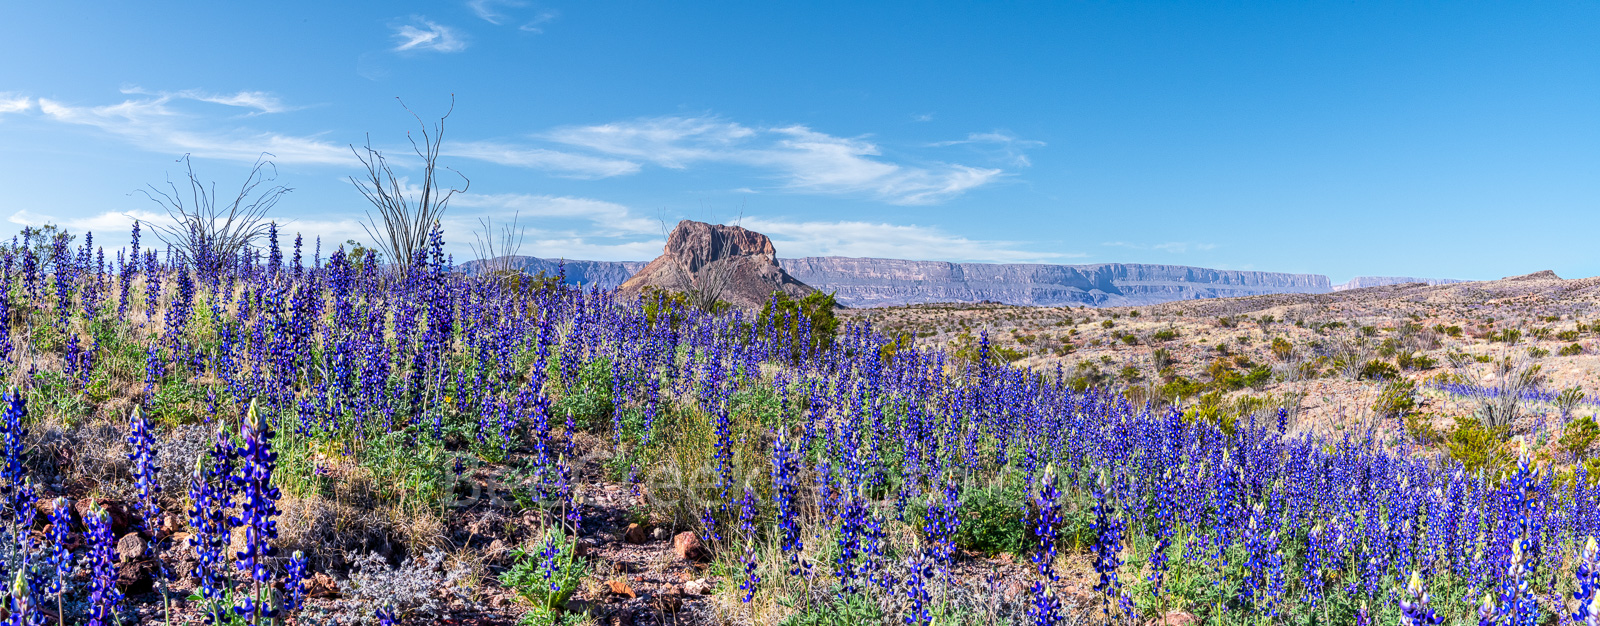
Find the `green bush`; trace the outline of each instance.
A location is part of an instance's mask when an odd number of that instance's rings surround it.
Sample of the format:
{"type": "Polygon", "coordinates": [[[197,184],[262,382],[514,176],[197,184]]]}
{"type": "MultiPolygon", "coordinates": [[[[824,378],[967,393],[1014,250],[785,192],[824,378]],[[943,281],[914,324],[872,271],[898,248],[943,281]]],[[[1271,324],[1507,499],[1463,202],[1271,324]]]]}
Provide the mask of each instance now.
{"type": "Polygon", "coordinates": [[[1561,356],[1574,356],[1582,354],[1584,351],[1583,347],[1577,343],[1573,343],[1569,345],[1561,348],[1558,353],[1561,356]]]}
{"type": "Polygon", "coordinates": [[[1592,415],[1571,421],[1564,427],[1559,443],[1563,451],[1568,453],[1576,462],[1584,459],[1596,438],[1600,435],[1600,425],[1597,425],[1592,415]]]}
{"type": "Polygon", "coordinates": [[[1152,336],[1154,340],[1163,342],[1172,340],[1179,337],[1179,333],[1176,329],[1168,328],[1156,332],[1152,336]]]}
{"type": "Polygon", "coordinates": [[[756,323],[763,328],[770,323],[779,326],[779,333],[790,345],[791,354],[798,360],[808,349],[820,351],[833,347],[839,324],[835,311],[837,305],[834,294],[825,294],[819,291],[814,291],[799,299],[794,299],[782,292],[774,292],[773,298],[764,304],[757,317],[756,323]],[[801,345],[801,325],[800,320],[802,316],[809,321],[809,345],[801,345]]]}
{"type": "Polygon", "coordinates": [[[1373,359],[1364,364],[1358,373],[1357,380],[1367,379],[1386,380],[1395,378],[1399,376],[1399,370],[1394,365],[1385,361],[1373,359]]]}
{"type": "Polygon", "coordinates": [[[1450,456],[1460,462],[1467,473],[1475,473],[1481,470],[1491,475],[1497,474],[1509,466],[1512,460],[1512,455],[1507,449],[1506,441],[1507,427],[1486,427],[1477,419],[1469,417],[1457,417],[1455,426],[1446,434],[1445,442],[1450,456]]]}
{"type": "Polygon", "coordinates": [[[1415,382],[1405,379],[1398,379],[1390,382],[1385,385],[1374,406],[1374,412],[1379,416],[1386,419],[1403,418],[1413,412],[1417,406],[1415,395],[1415,382]]]}
{"type": "Polygon", "coordinates": [[[1010,553],[1020,555],[1028,549],[1028,533],[1018,505],[1028,497],[1019,483],[1009,483],[1003,486],[970,489],[961,495],[961,521],[955,541],[959,547],[988,554],[1010,553]]]}

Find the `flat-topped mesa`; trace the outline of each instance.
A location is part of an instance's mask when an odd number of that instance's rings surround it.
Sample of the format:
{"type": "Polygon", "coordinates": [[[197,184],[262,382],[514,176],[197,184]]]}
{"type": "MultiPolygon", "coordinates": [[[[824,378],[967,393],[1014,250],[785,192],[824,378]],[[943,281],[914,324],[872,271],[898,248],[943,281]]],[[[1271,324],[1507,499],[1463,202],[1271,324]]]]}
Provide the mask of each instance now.
{"type": "Polygon", "coordinates": [[[815,290],[791,276],[777,262],[775,248],[768,236],[739,227],[683,220],[669,234],[661,256],[649,263],[619,287],[619,296],[624,300],[636,299],[648,286],[673,291],[703,291],[740,309],[754,310],[769,302],[774,291],[781,291],[791,297],[799,298],[815,290]]]}

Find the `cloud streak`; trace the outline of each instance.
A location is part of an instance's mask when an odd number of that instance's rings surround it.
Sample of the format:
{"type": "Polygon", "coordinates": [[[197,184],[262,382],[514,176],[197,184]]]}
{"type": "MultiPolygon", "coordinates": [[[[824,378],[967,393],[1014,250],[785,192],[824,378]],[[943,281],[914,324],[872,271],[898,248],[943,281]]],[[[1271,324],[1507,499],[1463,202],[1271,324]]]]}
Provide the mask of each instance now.
{"type": "MultiPolygon", "coordinates": [[[[144,99],[131,99],[117,104],[97,106],[76,106],[44,98],[38,100],[39,109],[46,118],[62,123],[95,128],[147,149],[169,152],[187,152],[199,157],[252,162],[263,152],[271,152],[278,163],[348,164],[354,161],[348,148],[323,141],[314,136],[300,136],[238,128],[230,130],[200,129],[195,117],[176,110],[169,105],[174,98],[200,99],[176,94],[166,94],[144,99]]],[[[228,106],[241,106],[266,111],[282,105],[275,98],[259,96],[263,92],[242,92],[233,96],[216,98],[236,102],[228,106]]]]}
{"type": "Polygon", "coordinates": [[[459,52],[466,49],[467,44],[463,36],[456,29],[419,17],[414,19],[412,24],[397,25],[393,38],[398,42],[392,50],[398,52],[410,52],[427,51],[445,53],[459,52]]]}
{"type": "Polygon", "coordinates": [[[912,165],[888,161],[879,146],[865,139],[833,136],[804,126],[751,127],[713,117],[655,117],[597,125],[558,128],[543,137],[554,142],[670,169],[684,169],[703,163],[733,164],[764,170],[787,190],[805,193],[863,195],[896,204],[918,205],[938,203],[1002,178],[1003,170],[937,162],[912,165]]]}
{"type": "Polygon", "coordinates": [[[642,168],[639,164],[628,160],[597,157],[541,148],[529,148],[487,141],[481,142],[454,142],[446,145],[443,151],[444,155],[475,159],[507,166],[524,167],[549,171],[565,177],[585,179],[596,179],[637,173],[642,168]]]}

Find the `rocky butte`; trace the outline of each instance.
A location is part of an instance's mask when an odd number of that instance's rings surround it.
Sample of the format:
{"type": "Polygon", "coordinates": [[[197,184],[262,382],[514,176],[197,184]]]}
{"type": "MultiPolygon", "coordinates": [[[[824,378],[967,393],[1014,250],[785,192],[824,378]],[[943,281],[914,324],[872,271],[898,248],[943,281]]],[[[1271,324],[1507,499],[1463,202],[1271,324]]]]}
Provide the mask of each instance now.
{"type": "Polygon", "coordinates": [[[698,291],[727,302],[740,309],[755,310],[768,301],[776,290],[795,298],[802,297],[815,290],[792,276],[778,263],[774,246],[768,236],[736,226],[715,225],[684,219],[669,234],[661,256],[650,262],[618,287],[619,297],[625,300],[635,298],[650,286],[678,291],[698,291]]]}

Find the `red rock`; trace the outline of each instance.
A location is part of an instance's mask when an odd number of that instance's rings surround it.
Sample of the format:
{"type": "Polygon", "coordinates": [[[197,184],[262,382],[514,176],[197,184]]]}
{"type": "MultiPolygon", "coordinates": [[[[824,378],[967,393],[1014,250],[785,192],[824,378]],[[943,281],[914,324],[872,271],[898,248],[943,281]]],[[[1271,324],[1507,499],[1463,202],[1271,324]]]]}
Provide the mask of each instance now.
{"type": "Polygon", "coordinates": [[[675,536],[673,542],[674,553],[677,557],[686,561],[704,561],[709,559],[709,554],[693,531],[686,531],[675,536]]]}
{"type": "Polygon", "coordinates": [[[133,524],[134,518],[124,502],[113,500],[98,500],[84,499],[76,502],[74,506],[80,520],[96,503],[106,510],[110,517],[113,534],[119,536],[127,532],[133,524]]]}
{"type": "Polygon", "coordinates": [[[636,523],[628,524],[628,526],[624,533],[624,540],[630,544],[644,544],[648,539],[648,532],[646,528],[636,523]]]}
{"type": "Polygon", "coordinates": [[[638,597],[633,589],[626,581],[620,580],[612,580],[605,583],[613,594],[621,595],[625,595],[631,598],[638,597]]]}
{"type": "Polygon", "coordinates": [[[652,261],[619,287],[618,300],[630,301],[637,297],[648,287],[677,291],[695,290],[716,291],[719,298],[739,308],[753,310],[767,303],[774,291],[781,291],[794,298],[802,297],[815,290],[793,277],[777,263],[771,240],[764,235],[738,227],[682,220],[668,237],[662,256],[652,261]]]}
{"type": "Polygon", "coordinates": [[[1188,626],[1197,623],[1195,616],[1189,613],[1181,611],[1170,611],[1157,621],[1153,622],[1156,626],[1188,626]]]}

